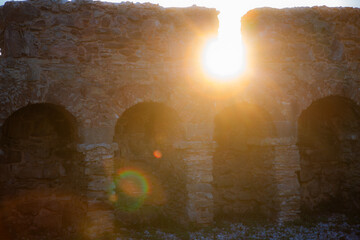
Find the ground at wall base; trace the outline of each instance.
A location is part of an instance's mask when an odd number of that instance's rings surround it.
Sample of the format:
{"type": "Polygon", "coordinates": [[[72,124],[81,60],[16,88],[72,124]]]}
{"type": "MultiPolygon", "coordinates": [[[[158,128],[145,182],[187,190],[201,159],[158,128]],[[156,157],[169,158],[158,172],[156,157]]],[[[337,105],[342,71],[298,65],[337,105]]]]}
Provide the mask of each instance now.
{"type": "Polygon", "coordinates": [[[258,221],[246,221],[233,223],[227,222],[217,223],[212,226],[204,228],[188,227],[190,228],[180,228],[171,227],[159,229],[155,228],[147,228],[135,230],[124,229],[119,229],[123,233],[117,233],[108,239],[125,240],[146,239],[183,240],[187,239],[198,240],[225,240],[248,239],[259,239],[263,240],[268,239],[314,239],[336,239],[353,240],[360,239],[360,218],[348,218],[341,214],[330,214],[332,215],[315,218],[304,218],[297,221],[281,224],[277,224],[266,222],[259,223],[258,221]]]}

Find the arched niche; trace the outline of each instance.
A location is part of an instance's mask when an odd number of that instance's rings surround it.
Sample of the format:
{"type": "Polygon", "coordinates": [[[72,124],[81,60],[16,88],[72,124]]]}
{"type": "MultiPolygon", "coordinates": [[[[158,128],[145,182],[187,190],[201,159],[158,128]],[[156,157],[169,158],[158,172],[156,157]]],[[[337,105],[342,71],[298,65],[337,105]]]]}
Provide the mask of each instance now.
{"type": "Polygon", "coordinates": [[[162,103],[148,102],[137,104],[126,110],[118,120],[115,129],[114,142],[118,143],[119,149],[116,153],[116,164],[117,174],[114,179],[113,200],[116,210],[117,218],[121,224],[129,226],[168,224],[175,221],[176,222],[183,223],[186,217],[185,210],[187,201],[186,186],[186,169],[181,152],[175,146],[177,142],[183,140],[184,132],[181,122],[176,112],[171,108],[162,103]]]}
{"type": "Polygon", "coordinates": [[[275,130],[269,114],[260,107],[254,104],[246,103],[239,103],[226,108],[215,116],[214,140],[217,142],[218,146],[214,154],[213,161],[215,220],[239,220],[250,217],[259,218],[273,218],[276,210],[275,204],[276,188],[274,180],[273,160],[275,155],[273,147],[266,143],[266,139],[270,138],[275,136],[275,130]]]}
{"type": "Polygon", "coordinates": [[[359,214],[360,210],[360,160],[360,110],[358,105],[350,99],[338,96],[329,96],[313,102],[307,109],[302,112],[298,120],[298,145],[300,153],[300,164],[301,168],[299,178],[301,189],[301,209],[304,214],[324,214],[337,212],[353,214],[359,214]]]}
{"type": "Polygon", "coordinates": [[[75,118],[61,106],[45,103],[28,105],[16,111],[6,119],[2,128],[1,145],[2,154],[0,160],[1,182],[0,192],[2,215],[2,223],[7,235],[12,239],[49,239],[78,237],[81,233],[82,223],[85,212],[85,206],[82,199],[86,184],[84,176],[83,156],[76,151],[77,134],[75,118]]]}

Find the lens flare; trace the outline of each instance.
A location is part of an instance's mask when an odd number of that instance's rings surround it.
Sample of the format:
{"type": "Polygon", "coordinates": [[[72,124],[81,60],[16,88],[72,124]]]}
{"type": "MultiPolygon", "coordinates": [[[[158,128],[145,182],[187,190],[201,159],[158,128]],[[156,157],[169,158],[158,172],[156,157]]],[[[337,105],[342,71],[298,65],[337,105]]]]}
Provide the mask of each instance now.
{"type": "Polygon", "coordinates": [[[153,153],[153,156],[158,159],[159,159],[163,156],[162,155],[161,151],[157,150],[156,149],[153,153]]]}
{"type": "Polygon", "coordinates": [[[150,192],[150,186],[149,181],[147,177],[141,170],[132,168],[124,168],[119,170],[113,182],[110,186],[109,193],[109,200],[113,202],[117,208],[129,211],[133,211],[139,209],[150,192]]]}
{"type": "Polygon", "coordinates": [[[203,66],[208,74],[212,77],[217,79],[220,81],[228,81],[232,80],[240,75],[244,69],[244,60],[243,49],[240,40],[236,41],[234,39],[222,38],[213,39],[208,42],[204,50],[203,57],[203,66]]]}

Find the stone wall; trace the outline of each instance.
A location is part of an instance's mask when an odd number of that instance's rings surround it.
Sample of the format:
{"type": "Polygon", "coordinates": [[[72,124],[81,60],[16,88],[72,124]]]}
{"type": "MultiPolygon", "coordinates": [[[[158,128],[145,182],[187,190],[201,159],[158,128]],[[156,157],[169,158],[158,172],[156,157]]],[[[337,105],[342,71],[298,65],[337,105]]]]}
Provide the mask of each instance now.
{"type": "MultiPolygon", "coordinates": [[[[207,143],[211,137],[211,128],[199,133],[197,126],[202,125],[203,117],[192,104],[198,90],[202,79],[196,79],[194,73],[199,53],[198,47],[205,39],[216,34],[218,23],[216,10],[196,7],[180,9],[172,8],[167,9],[151,4],[84,2],[45,1],[9,2],[0,8],[0,46],[1,50],[0,65],[0,123],[4,137],[6,131],[4,122],[13,120],[10,116],[16,111],[41,103],[51,104],[57,107],[64,107],[74,118],[76,141],[72,146],[83,167],[75,171],[86,179],[82,200],[86,214],[81,226],[81,233],[91,238],[114,231],[114,222],[126,225],[155,223],[159,216],[166,214],[159,221],[169,220],[182,224],[190,222],[212,222],[212,188],[207,188],[205,196],[187,189],[195,189],[196,184],[209,184],[210,167],[202,164],[195,169],[194,178],[189,178],[187,168],[194,160],[184,161],[192,146],[189,142],[196,141],[207,143]],[[135,211],[125,211],[114,204],[113,192],[119,194],[119,187],[113,185],[119,182],[119,170],[137,166],[151,184],[152,195],[148,196],[141,207],[135,211]],[[177,124],[164,129],[159,124],[166,120],[154,116],[161,111],[167,120],[167,110],[155,109],[138,114],[145,116],[136,126],[137,115],[127,119],[134,124],[123,122],[131,108],[137,104],[151,102],[172,110],[170,120],[176,116],[177,124]],[[159,159],[154,157],[154,150],[159,150],[163,156],[159,159]],[[153,127],[146,122],[159,120],[153,127]],[[174,134],[174,126],[182,134],[174,134]],[[142,151],[133,153],[133,147],[142,151]],[[168,136],[171,140],[159,139],[168,136]]],[[[12,168],[14,164],[7,158],[18,158],[6,153],[6,145],[10,143],[5,139],[1,145],[3,169],[12,168]]],[[[136,178],[128,178],[125,185],[136,194],[136,178]]],[[[41,215],[41,211],[28,218],[29,222],[41,215]]],[[[196,160],[203,160],[202,156],[196,156],[196,160]]],[[[41,171],[42,167],[38,165],[36,171],[41,171]]],[[[205,101],[200,96],[198,102],[205,101]]],[[[70,215],[78,215],[74,210],[70,215]]],[[[4,176],[3,181],[10,181],[4,176]]],[[[4,196],[9,193],[4,189],[4,196]]]]}
{"type": "MultiPolygon", "coordinates": [[[[300,212],[300,205],[309,203],[307,190],[299,184],[306,180],[302,178],[311,175],[303,163],[309,158],[304,155],[303,141],[304,131],[310,131],[308,126],[312,126],[313,134],[323,131],[329,127],[327,121],[319,121],[319,119],[332,119],[332,116],[327,116],[319,112],[324,106],[312,111],[314,115],[300,121],[299,116],[310,110],[313,102],[332,96],[342,97],[359,106],[359,80],[360,75],[359,40],[360,21],[359,17],[360,9],[352,8],[338,8],[315,7],[311,8],[275,9],[266,8],[251,10],[242,19],[242,33],[248,51],[249,69],[248,75],[249,81],[256,82],[259,89],[253,89],[247,93],[255,92],[261,105],[270,112],[278,129],[278,139],[273,140],[277,154],[275,167],[277,172],[276,177],[278,182],[280,210],[279,215],[280,219],[291,219],[300,212]]],[[[318,164],[327,157],[324,151],[321,156],[312,155],[311,164],[318,164]]],[[[333,145],[338,135],[320,135],[333,145]]],[[[325,107],[332,112],[342,111],[333,104],[325,107]]],[[[321,186],[332,188],[333,185],[324,182],[321,186]]],[[[353,127],[351,134],[357,135],[357,130],[353,127]]],[[[353,187],[358,188],[359,182],[355,180],[353,187]]],[[[338,124],[343,126],[347,121],[338,124]]],[[[357,151],[350,150],[353,155],[357,151]]],[[[336,127],[340,128],[349,129],[349,127],[336,127]]],[[[318,167],[316,171],[322,171],[318,167]]],[[[354,178],[349,176],[348,180],[354,178]]]]}
{"type": "Polygon", "coordinates": [[[188,220],[185,209],[187,200],[186,185],[187,170],[181,152],[175,146],[176,143],[184,140],[184,130],[178,116],[175,111],[163,104],[150,102],[148,103],[140,103],[125,111],[117,123],[115,131],[114,142],[118,143],[119,148],[116,153],[115,166],[118,172],[116,177],[119,178],[114,193],[117,218],[120,219],[122,224],[127,225],[153,225],[177,223],[185,224],[188,220]],[[135,189],[128,187],[126,182],[135,185],[135,189]],[[132,174],[129,176],[123,176],[128,172],[132,174]],[[141,185],[146,188],[141,190],[141,185]]]}
{"type": "Polygon", "coordinates": [[[314,212],[314,211],[337,212],[357,215],[359,211],[358,201],[360,196],[359,156],[359,109],[357,105],[345,98],[335,97],[329,97],[314,102],[307,110],[303,112],[299,120],[299,141],[298,143],[301,157],[300,162],[301,168],[300,177],[302,204],[303,211],[314,212]]]}
{"type": "Polygon", "coordinates": [[[74,238],[80,236],[85,218],[86,203],[83,198],[86,187],[86,179],[84,175],[84,165],[83,156],[76,152],[75,146],[76,140],[75,127],[70,114],[64,110],[49,104],[34,104],[21,109],[12,114],[5,123],[3,127],[2,146],[3,155],[1,159],[1,209],[2,215],[1,221],[9,232],[9,239],[18,239],[20,234],[27,237],[34,236],[38,239],[74,238]]]}
{"type": "MultiPolygon", "coordinates": [[[[85,215],[80,224],[73,224],[77,231],[59,229],[58,236],[80,232],[91,239],[114,231],[114,221],[124,225],[147,224],[168,219],[181,224],[192,222],[202,224],[210,224],[214,217],[237,218],[255,211],[283,222],[298,217],[301,205],[314,202],[307,194],[309,189],[304,178],[306,159],[301,137],[309,126],[322,126],[323,122],[303,123],[299,118],[314,101],[331,96],[336,96],[351,100],[356,110],[359,103],[359,9],[302,8],[278,10],[274,9],[254,9],[242,18],[242,30],[249,55],[249,70],[237,81],[225,84],[211,83],[200,69],[200,52],[205,40],[216,34],[218,25],[217,10],[196,7],[167,9],[151,4],[84,2],[69,2],[36,0],[25,2],[9,2],[0,8],[0,101],[1,149],[0,153],[3,189],[1,195],[3,204],[16,198],[5,186],[14,184],[19,191],[22,187],[33,190],[32,181],[36,186],[51,185],[51,195],[60,207],[56,209],[48,207],[49,194],[41,188],[43,199],[28,198],[40,206],[32,213],[17,209],[14,201],[15,212],[25,215],[25,226],[32,225],[39,218],[53,214],[65,218],[82,214],[65,207],[69,199],[52,193],[65,187],[79,192],[81,197],[74,200],[85,215]],[[20,145],[13,144],[8,131],[17,133],[23,120],[33,126],[38,115],[46,119],[37,123],[49,134],[38,139],[30,134],[25,136],[20,145]],[[17,113],[41,106],[51,106],[51,114],[39,115],[36,111],[17,118],[17,113]],[[34,155],[35,160],[30,165],[25,156],[37,150],[32,145],[41,144],[40,156],[34,155]],[[32,165],[25,180],[13,169],[32,165]],[[62,173],[66,160],[73,159],[70,174],[63,178],[62,173]],[[71,131],[71,141],[57,145],[58,141],[67,131],[71,131]],[[69,156],[55,156],[59,146],[68,148],[69,156]],[[58,111],[72,118],[71,122],[54,120],[63,118],[58,111]],[[255,106],[255,115],[246,111],[246,106],[255,106]],[[48,169],[56,169],[48,177],[44,177],[48,169]],[[134,212],[122,206],[137,206],[134,212]],[[61,212],[66,208],[70,213],[61,212]],[[51,162],[51,168],[46,167],[51,162]]],[[[346,141],[341,157],[356,162],[357,142],[346,141]]],[[[347,188],[351,179],[358,179],[358,173],[355,169],[344,176],[350,180],[341,185],[347,188]]],[[[4,225],[18,220],[10,213],[3,213],[4,225]]],[[[338,127],[353,136],[357,134],[357,127],[338,127]]],[[[357,202],[357,190],[350,193],[350,201],[357,202]]],[[[350,188],[359,188],[357,181],[350,188]]]]}
{"type": "Polygon", "coordinates": [[[214,154],[213,163],[215,216],[218,220],[225,219],[237,220],[247,218],[262,219],[266,218],[270,219],[274,219],[277,211],[276,202],[277,191],[274,179],[274,174],[273,163],[275,155],[273,146],[269,145],[263,143],[265,139],[274,137],[275,133],[275,129],[268,114],[258,106],[245,103],[227,107],[215,117],[215,125],[214,138],[218,144],[218,146],[214,154]]]}

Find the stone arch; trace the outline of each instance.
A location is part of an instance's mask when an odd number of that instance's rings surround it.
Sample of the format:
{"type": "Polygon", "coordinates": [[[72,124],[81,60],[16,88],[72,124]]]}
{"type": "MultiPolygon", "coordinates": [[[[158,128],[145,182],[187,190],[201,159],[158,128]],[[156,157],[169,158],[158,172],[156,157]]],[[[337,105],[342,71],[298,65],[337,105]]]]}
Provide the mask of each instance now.
{"type": "Polygon", "coordinates": [[[215,116],[215,120],[214,139],[217,143],[217,148],[214,154],[213,160],[215,219],[220,220],[238,220],[247,217],[263,217],[270,218],[274,217],[275,211],[276,184],[274,180],[273,161],[275,155],[273,147],[267,144],[266,139],[276,135],[274,126],[268,113],[258,106],[254,104],[246,103],[239,103],[228,107],[215,116]]]}
{"type": "Polygon", "coordinates": [[[298,120],[298,144],[300,155],[300,171],[299,178],[301,189],[301,208],[303,213],[316,213],[339,212],[357,214],[360,212],[360,207],[358,203],[360,199],[360,178],[358,173],[360,170],[360,161],[358,160],[360,155],[360,108],[353,100],[340,96],[329,96],[315,101],[305,110],[301,114],[298,120]]]}
{"type": "Polygon", "coordinates": [[[148,102],[143,102],[135,105],[126,110],[118,120],[115,129],[114,142],[118,143],[119,149],[116,153],[116,162],[115,166],[117,170],[113,192],[113,201],[117,209],[116,214],[121,224],[130,225],[169,224],[169,221],[175,221],[181,223],[185,220],[185,208],[187,200],[186,189],[186,170],[180,150],[176,149],[176,142],[183,140],[184,136],[184,130],[177,113],[171,108],[162,103],[148,102]],[[132,190],[126,190],[125,182],[134,186],[132,190]],[[120,177],[127,173],[129,177],[120,177]],[[134,193],[138,190],[138,194],[134,193]]]}
{"type": "Polygon", "coordinates": [[[343,89],[345,87],[339,87],[337,84],[336,86],[332,86],[334,87],[330,89],[324,89],[320,87],[318,88],[320,92],[319,93],[319,94],[315,96],[311,95],[305,96],[299,97],[301,98],[294,99],[293,104],[297,105],[296,112],[294,112],[294,119],[297,121],[303,112],[309,108],[313,103],[325,98],[332,97],[340,97],[348,99],[357,104],[360,104],[358,94],[356,94],[357,88],[354,88],[349,91],[351,92],[344,92],[343,89]]]}
{"type": "Polygon", "coordinates": [[[76,151],[77,136],[76,121],[74,117],[61,106],[47,103],[37,103],[28,105],[14,112],[6,119],[2,128],[1,145],[2,154],[0,160],[1,182],[0,193],[3,223],[9,231],[7,233],[12,239],[29,238],[44,239],[64,237],[68,238],[75,237],[81,234],[82,223],[86,206],[82,200],[86,185],[84,175],[83,156],[76,151]]]}

